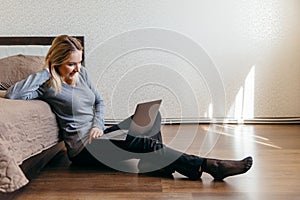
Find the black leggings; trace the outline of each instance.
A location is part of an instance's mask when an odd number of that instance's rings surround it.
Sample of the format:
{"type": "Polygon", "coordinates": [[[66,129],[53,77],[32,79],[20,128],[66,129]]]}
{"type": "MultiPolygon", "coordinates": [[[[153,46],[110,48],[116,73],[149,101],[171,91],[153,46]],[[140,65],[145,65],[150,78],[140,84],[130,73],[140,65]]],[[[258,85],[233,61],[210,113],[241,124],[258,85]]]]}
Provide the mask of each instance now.
{"type": "MultiPolygon", "coordinates": [[[[153,170],[164,169],[166,173],[172,173],[176,171],[184,175],[193,180],[199,179],[201,175],[199,169],[205,159],[194,155],[190,155],[170,148],[163,144],[161,133],[161,116],[159,112],[156,118],[154,124],[149,132],[140,136],[134,136],[128,132],[128,134],[125,141],[109,140],[94,139],[91,144],[86,145],[84,149],[76,156],[70,159],[75,163],[81,163],[90,164],[100,162],[108,166],[115,165],[119,161],[132,158],[141,159],[142,163],[150,164],[153,170]]],[[[131,122],[131,116],[118,124],[106,129],[103,134],[105,134],[119,129],[128,130],[131,122]]],[[[142,165],[139,170],[143,172],[142,165]]]]}

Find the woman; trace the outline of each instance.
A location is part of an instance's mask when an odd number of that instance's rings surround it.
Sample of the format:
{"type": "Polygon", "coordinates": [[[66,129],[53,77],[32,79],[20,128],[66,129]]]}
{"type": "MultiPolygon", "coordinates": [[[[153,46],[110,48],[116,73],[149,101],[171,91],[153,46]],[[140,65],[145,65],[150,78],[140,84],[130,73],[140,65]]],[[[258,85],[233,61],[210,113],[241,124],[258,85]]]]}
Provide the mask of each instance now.
{"type": "MultiPolygon", "coordinates": [[[[49,51],[46,56],[46,62],[45,69],[35,74],[31,75],[26,79],[17,83],[7,90],[6,97],[12,99],[40,99],[48,103],[51,107],[56,116],[60,130],[67,148],[68,157],[75,163],[94,163],[99,161],[91,154],[102,155],[109,155],[112,160],[116,157],[118,157],[118,153],[111,154],[110,148],[102,148],[103,140],[96,140],[104,134],[119,129],[128,129],[131,119],[130,117],[119,124],[106,129],[104,125],[104,105],[103,100],[89,78],[85,68],[81,67],[83,48],[80,42],[75,38],[66,35],[62,35],[55,38],[49,51]]],[[[160,127],[161,119],[159,113],[151,130],[146,137],[136,137],[128,134],[125,141],[110,141],[117,147],[127,152],[132,152],[134,156],[142,159],[139,165],[141,172],[147,164],[160,166],[165,174],[169,175],[176,171],[184,175],[193,180],[199,179],[204,171],[209,174],[216,180],[222,180],[227,177],[244,173],[248,171],[252,165],[252,158],[248,157],[239,161],[204,158],[180,152],[163,145],[161,138],[160,127]],[[138,156],[145,153],[150,153],[151,159],[138,156]]]]}

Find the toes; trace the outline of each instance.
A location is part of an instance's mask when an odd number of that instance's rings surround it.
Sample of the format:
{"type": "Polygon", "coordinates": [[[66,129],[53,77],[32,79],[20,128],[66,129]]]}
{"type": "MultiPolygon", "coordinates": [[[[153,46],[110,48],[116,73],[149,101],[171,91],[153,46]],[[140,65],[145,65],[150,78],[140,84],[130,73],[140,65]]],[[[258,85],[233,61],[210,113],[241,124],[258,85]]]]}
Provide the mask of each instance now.
{"type": "Polygon", "coordinates": [[[248,157],[244,159],[244,160],[246,164],[245,165],[246,170],[249,170],[251,167],[253,163],[253,161],[252,157],[248,157]]]}

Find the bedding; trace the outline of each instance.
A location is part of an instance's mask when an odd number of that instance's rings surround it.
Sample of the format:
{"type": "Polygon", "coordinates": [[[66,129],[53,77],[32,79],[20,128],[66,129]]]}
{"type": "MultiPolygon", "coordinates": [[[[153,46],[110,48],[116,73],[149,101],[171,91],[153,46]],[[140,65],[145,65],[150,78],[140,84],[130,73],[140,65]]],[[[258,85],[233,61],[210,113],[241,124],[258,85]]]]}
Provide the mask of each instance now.
{"type": "Polygon", "coordinates": [[[19,166],[25,160],[51,147],[59,142],[58,128],[55,116],[52,112],[48,104],[39,100],[26,101],[22,100],[11,100],[3,98],[0,98],[0,162],[0,192],[12,192],[29,183],[19,166]]]}

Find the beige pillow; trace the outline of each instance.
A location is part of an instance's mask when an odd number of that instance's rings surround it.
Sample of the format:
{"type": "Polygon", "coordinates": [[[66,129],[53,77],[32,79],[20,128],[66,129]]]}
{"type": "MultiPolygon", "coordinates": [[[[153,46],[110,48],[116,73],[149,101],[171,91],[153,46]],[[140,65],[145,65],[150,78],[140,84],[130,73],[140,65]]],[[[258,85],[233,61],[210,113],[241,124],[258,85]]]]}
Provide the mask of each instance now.
{"type": "Polygon", "coordinates": [[[12,85],[21,80],[26,78],[27,77],[31,74],[35,73],[43,69],[45,61],[45,57],[41,56],[39,56],[23,55],[19,54],[19,55],[10,56],[5,58],[0,59],[0,88],[1,90],[5,90],[9,88],[12,85]]]}

